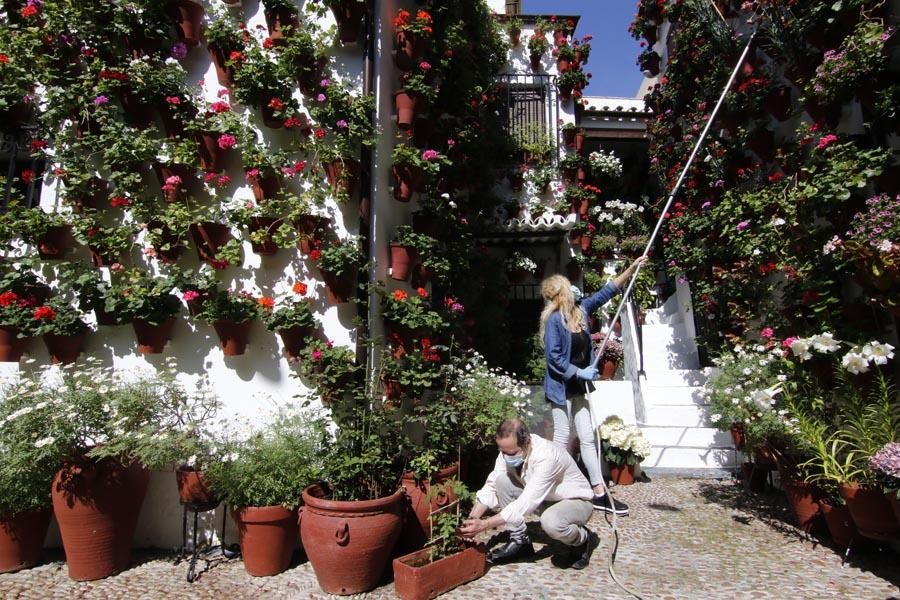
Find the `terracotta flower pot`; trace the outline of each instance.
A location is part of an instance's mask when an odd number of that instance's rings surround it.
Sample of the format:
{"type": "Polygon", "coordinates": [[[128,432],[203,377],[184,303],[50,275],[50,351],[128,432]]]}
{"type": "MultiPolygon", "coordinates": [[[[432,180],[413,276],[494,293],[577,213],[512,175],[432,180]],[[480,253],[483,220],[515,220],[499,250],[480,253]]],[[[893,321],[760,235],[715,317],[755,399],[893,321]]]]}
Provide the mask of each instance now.
{"type": "Polygon", "coordinates": [[[218,144],[220,133],[216,132],[202,132],[197,136],[198,152],[201,169],[207,172],[219,172],[223,170],[227,154],[229,150],[221,148],[218,144]]]}
{"type": "Polygon", "coordinates": [[[170,338],[171,331],[176,321],[176,317],[171,317],[159,324],[154,324],[140,318],[133,318],[132,323],[138,345],[138,352],[144,354],[157,354],[163,352],[165,346],[170,338]]]}
{"type": "Polygon", "coordinates": [[[413,252],[409,247],[396,243],[390,243],[390,250],[391,278],[400,281],[405,281],[409,279],[410,273],[410,268],[413,256],[413,252]]]}
{"type": "Polygon", "coordinates": [[[322,274],[326,287],[327,298],[330,304],[337,304],[349,302],[354,293],[356,284],[356,278],[354,274],[350,273],[344,273],[340,275],[336,275],[323,271],[322,274]]]}
{"type": "Polygon", "coordinates": [[[341,0],[338,4],[330,6],[337,24],[337,31],[340,42],[346,44],[355,42],[359,39],[361,30],[361,20],[365,13],[365,3],[354,0],[341,0]]]}
{"type": "Polygon", "coordinates": [[[742,476],[742,481],[745,489],[750,492],[761,493],[765,491],[767,483],[767,471],[758,467],[754,464],[749,462],[745,462],[741,464],[742,476]]]}
{"type": "Polygon", "coordinates": [[[420,549],[430,537],[432,532],[429,516],[431,512],[439,509],[456,500],[456,495],[453,490],[446,486],[449,481],[457,478],[459,473],[459,465],[456,463],[440,470],[429,479],[417,480],[411,472],[405,472],[401,479],[401,484],[405,492],[405,501],[408,512],[408,516],[404,524],[398,544],[399,553],[403,554],[420,549]]]}
{"type": "Polygon", "coordinates": [[[198,257],[201,261],[208,261],[216,258],[216,252],[225,244],[232,239],[230,228],[227,224],[209,222],[190,224],[189,230],[196,246],[198,257]]]}
{"type": "Polygon", "coordinates": [[[737,450],[743,450],[745,442],[744,433],[744,423],[732,423],[729,429],[734,445],[737,450]]]}
{"type": "Polygon", "coordinates": [[[178,176],[181,180],[181,184],[170,190],[162,190],[164,199],[167,203],[186,202],[189,196],[189,192],[187,186],[190,181],[195,176],[195,169],[189,165],[177,164],[157,164],[155,167],[156,173],[160,183],[160,187],[164,186],[169,178],[178,176]]]}
{"type": "Polygon", "coordinates": [[[270,174],[265,176],[250,178],[249,182],[255,199],[259,204],[273,198],[281,191],[281,180],[279,176],[275,174],[270,174]]]}
{"type": "Polygon", "coordinates": [[[95,246],[89,244],[88,246],[91,256],[91,262],[96,267],[108,267],[120,261],[120,255],[108,253],[95,246]]]}
{"type": "Polygon", "coordinates": [[[529,56],[530,66],[532,71],[535,72],[539,71],[541,69],[541,65],[542,55],[540,54],[532,54],[529,56]]]}
{"type": "Polygon", "coordinates": [[[264,10],[264,16],[269,33],[269,37],[277,44],[282,43],[285,37],[283,31],[284,27],[289,27],[295,32],[299,26],[299,22],[295,13],[284,7],[278,7],[264,10]]]}
{"type": "Polygon", "coordinates": [[[397,124],[400,129],[407,130],[413,126],[418,112],[419,104],[419,100],[418,95],[406,92],[405,90],[400,90],[394,93],[395,104],[397,111],[397,124]]]}
{"type": "Polygon", "coordinates": [[[297,509],[288,510],[281,506],[267,506],[265,507],[244,507],[239,510],[231,509],[232,517],[238,529],[241,554],[246,572],[253,576],[271,576],[285,571],[290,564],[298,538],[297,509]]]}
{"type": "Polygon", "coordinates": [[[18,327],[12,326],[0,326],[0,362],[18,362],[26,349],[30,338],[18,338],[19,331],[18,327]]]}
{"type": "Polygon", "coordinates": [[[618,368],[617,362],[612,360],[607,360],[603,362],[603,367],[601,375],[601,379],[606,380],[610,380],[614,379],[616,373],[618,368]]]}
{"type": "Polygon", "coordinates": [[[197,512],[202,512],[215,508],[220,502],[213,491],[203,471],[199,471],[191,467],[180,466],[175,470],[176,484],[180,503],[188,506],[197,512]]]}
{"type": "Polygon", "coordinates": [[[890,541],[900,538],[900,528],[894,516],[891,506],[880,489],[871,489],[852,484],[850,485],[841,485],[839,489],[842,496],[846,503],[854,523],[860,535],[879,541],[890,541]]]}
{"type": "Polygon", "coordinates": [[[249,320],[237,323],[232,321],[218,320],[213,322],[213,326],[220,339],[221,346],[225,356],[232,356],[243,355],[249,342],[249,339],[254,320],[249,320]]]}
{"type": "Polygon", "coordinates": [[[453,589],[458,586],[479,578],[484,575],[486,568],[485,550],[483,546],[468,547],[456,554],[451,555],[430,563],[430,549],[424,549],[393,560],[394,584],[394,592],[403,600],[428,600],[453,589]]]}
{"type": "Polygon", "coordinates": [[[568,59],[557,59],[557,69],[560,74],[564,73],[570,70],[571,66],[571,61],[568,59]]]}
{"type": "Polygon", "coordinates": [[[40,562],[43,547],[52,514],[50,508],[29,511],[10,516],[0,514],[0,573],[9,573],[32,567],[40,562]]]}
{"type": "Polygon", "coordinates": [[[276,254],[279,248],[272,239],[272,235],[274,231],[280,223],[281,219],[274,217],[253,217],[248,225],[248,229],[251,234],[259,232],[265,232],[265,238],[261,241],[255,241],[251,236],[251,246],[254,253],[264,256],[271,256],[276,254]]]}
{"type": "Polygon", "coordinates": [[[180,39],[187,45],[191,47],[196,47],[200,42],[201,24],[204,13],[204,9],[201,5],[189,0],[171,0],[168,5],[167,11],[176,24],[180,39]]]}
{"type": "Polygon", "coordinates": [[[778,86],[771,91],[766,99],[765,107],[768,112],[779,121],[784,121],[790,116],[792,107],[791,96],[791,88],[788,86],[778,86]]]}
{"type": "Polygon", "coordinates": [[[305,338],[314,334],[313,327],[296,326],[277,330],[277,333],[282,340],[284,348],[283,351],[285,356],[290,360],[294,361],[299,360],[302,351],[304,347],[305,338]]]}
{"type": "Polygon", "coordinates": [[[313,485],[305,489],[302,496],[305,505],[300,518],[301,535],[304,546],[321,588],[327,593],[346,595],[360,593],[373,589],[378,585],[389,563],[392,549],[401,531],[403,520],[403,491],[399,490],[387,497],[362,501],[335,501],[326,499],[326,492],[321,486],[313,485]]]}
{"type": "Polygon", "coordinates": [[[821,512],[824,518],[830,535],[835,545],[842,550],[848,547],[852,538],[856,535],[856,530],[849,509],[843,505],[836,505],[821,499],[819,503],[821,512]]]}
{"type": "Polygon", "coordinates": [[[88,332],[84,331],[80,333],[72,336],[52,334],[44,334],[42,337],[53,364],[70,364],[76,361],[84,346],[87,333],[88,332]]]}
{"type": "Polygon", "coordinates": [[[224,87],[231,88],[234,86],[234,68],[226,65],[228,58],[217,44],[213,43],[207,43],[207,49],[216,71],[218,83],[224,87]]]}
{"type": "Polygon", "coordinates": [[[190,120],[196,116],[197,112],[196,107],[183,97],[181,103],[177,105],[170,104],[164,101],[157,104],[157,110],[162,120],[164,129],[168,138],[173,139],[182,138],[185,134],[185,122],[190,120]]]}
{"type": "Polygon", "coordinates": [[[400,70],[407,71],[411,70],[420,60],[427,48],[427,40],[412,32],[401,31],[396,34],[395,39],[395,44],[394,61],[396,65],[400,70]]]}
{"type": "Polygon", "coordinates": [[[37,247],[40,258],[47,260],[53,260],[62,259],[71,249],[73,242],[71,231],[72,229],[71,225],[62,225],[49,227],[45,235],[40,238],[37,242],[37,247]]]}
{"type": "Polygon", "coordinates": [[[335,160],[325,165],[327,178],[334,194],[341,194],[348,197],[352,197],[358,182],[360,170],[360,166],[359,162],[351,158],[344,158],[335,160]]]}
{"type": "Polygon", "coordinates": [[[629,465],[609,464],[610,478],[616,485],[632,485],[634,482],[634,477],[635,465],[629,465]]]}
{"type": "Polygon", "coordinates": [[[56,474],[51,491],[53,506],[63,544],[70,578],[78,581],[97,580],[124,570],[130,562],[135,527],[146,492],[150,473],[136,462],[126,467],[111,458],[98,461],[82,459],[68,463],[56,474]]]}
{"type": "Polygon", "coordinates": [[[330,223],[328,218],[315,215],[300,215],[293,223],[298,234],[297,247],[303,254],[309,254],[311,250],[315,248],[324,232],[330,223]]]}
{"type": "Polygon", "coordinates": [[[806,533],[811,533],[815,530],[820,529],[824,526],[824,520],[821,513],[819,501],[815,493],[815,489],[811,484],[801,481],[793,481],[782,478],[782,484],[790,507],[798,527],[806,533]]]}

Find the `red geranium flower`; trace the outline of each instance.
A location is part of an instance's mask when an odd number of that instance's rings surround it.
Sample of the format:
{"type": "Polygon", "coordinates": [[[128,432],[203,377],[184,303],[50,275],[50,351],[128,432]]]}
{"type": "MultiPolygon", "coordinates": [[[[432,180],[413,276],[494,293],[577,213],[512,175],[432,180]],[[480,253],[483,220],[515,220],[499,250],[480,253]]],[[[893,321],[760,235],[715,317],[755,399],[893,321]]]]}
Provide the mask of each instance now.
{"type": "Polygon", "coordinates": [[[51,308],[47,306],[40,306],[34,310],[33,317],[37,320],[54,320],[56,317],[56,312],[51,308]]]}

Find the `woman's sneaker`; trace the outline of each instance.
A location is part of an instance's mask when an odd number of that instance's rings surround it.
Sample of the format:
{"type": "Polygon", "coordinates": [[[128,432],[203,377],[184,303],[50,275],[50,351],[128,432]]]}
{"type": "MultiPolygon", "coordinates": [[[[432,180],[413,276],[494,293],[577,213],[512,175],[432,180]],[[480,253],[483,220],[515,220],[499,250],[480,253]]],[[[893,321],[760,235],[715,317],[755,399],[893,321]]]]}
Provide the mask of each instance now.
{"type": "Polygon", "coordinates": [[[618,501],[613,498],[608,493],[601,496],[594,496],[592,503],[595,510],[600,510],[609,513],[613,513],[619,516],[627,516],[629,513],[629,508],[625,503],[618,501]]]}

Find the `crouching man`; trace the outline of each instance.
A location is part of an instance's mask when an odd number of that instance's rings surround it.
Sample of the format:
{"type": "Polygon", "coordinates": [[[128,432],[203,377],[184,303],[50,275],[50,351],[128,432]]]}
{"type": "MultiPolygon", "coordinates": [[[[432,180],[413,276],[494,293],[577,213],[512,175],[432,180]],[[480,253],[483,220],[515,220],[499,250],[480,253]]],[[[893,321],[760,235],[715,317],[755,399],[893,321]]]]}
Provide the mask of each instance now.
{"type": "Polygon", "coordinates": [[[593,512],[592,500],[594,492],[570,455],[563,449],[551,442],[528,432],[527,426],[519,419],[507,419],[497,428],[496,441],[500,451],[494,469],[489,475],[482,489],[478,491],[476,503],[460,531],[463,536],[470,538],[483,531],[493,528],[504,527],[510,531],[510,542],[490,552],[489,559],[494,564],[510,561],[534,554],[534,549],[526,529],[525,516],[539,512],[541,527],[548,536],[567,547],[567,555],[554,562],[576,569],[585,569],[599,541],[598,536],[586,526],[593,512]],[[481,518],[488,509],[500,512],[488,518],[481,518]]]}

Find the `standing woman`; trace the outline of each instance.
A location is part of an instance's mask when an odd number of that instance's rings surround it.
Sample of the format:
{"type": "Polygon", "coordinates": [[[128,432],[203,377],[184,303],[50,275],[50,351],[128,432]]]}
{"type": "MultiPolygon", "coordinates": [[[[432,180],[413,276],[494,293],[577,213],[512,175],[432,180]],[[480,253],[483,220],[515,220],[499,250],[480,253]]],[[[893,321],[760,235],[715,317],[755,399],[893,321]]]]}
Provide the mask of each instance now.
{"type": "Polygon", "coordinates": [[[588,326],[588,315],[621,291],[638,267],[646,262],[647,257],[639,257],[623,272],[595,293],[581,300],[581,291],[562,275],[552,275],[542,282],[541,290],[545,305],[541,314],[539,333],[543,342],[546,365],[544,380],[545,399],[550,402],[554,428],[553,442],[567,449],[573,422],[580,442],[581,456],[595,494],[592,502],[595,509],[622,515],[628,514],[628,506],[605,495],[602,483],[602,475],[584,383],[598,378],[598,371],[593,365],[595,356],[588,326]]]}

